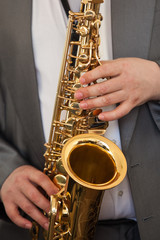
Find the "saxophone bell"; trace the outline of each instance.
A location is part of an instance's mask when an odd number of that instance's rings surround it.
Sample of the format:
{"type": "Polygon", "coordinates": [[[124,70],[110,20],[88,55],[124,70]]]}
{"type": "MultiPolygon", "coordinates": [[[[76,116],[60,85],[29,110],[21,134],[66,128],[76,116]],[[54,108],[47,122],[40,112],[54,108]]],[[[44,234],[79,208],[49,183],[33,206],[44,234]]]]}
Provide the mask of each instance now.
{"type": "Polygon", "coordinates": [[[112,188],[119,184],[124,178],[126,174],[127,167],[125,158],[121,150],[113,142],[106,138],[97,134],[90,133],[92,134],[84,134],[78,135],[74,137],[67,141],[62,150],[62,159],[63,165],[69,176],[76,182],[85,187],[97,190],[104,190],[112,188]]]}

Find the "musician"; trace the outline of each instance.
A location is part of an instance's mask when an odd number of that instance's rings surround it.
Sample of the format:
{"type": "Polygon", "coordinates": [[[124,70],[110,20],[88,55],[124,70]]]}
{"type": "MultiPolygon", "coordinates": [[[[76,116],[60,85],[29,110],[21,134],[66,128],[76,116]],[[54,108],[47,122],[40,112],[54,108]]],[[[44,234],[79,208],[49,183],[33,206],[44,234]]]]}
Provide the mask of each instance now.
{"type": "MultiPolygon", "coordinates": [[[[81,100],[81,108],[85,109],[97,107],[103,107],[103,111],[98,118],[110,122],[106,136],[115,142],[123,151],[126,157],[128,166],[128,175],[121,184],[115,188],[105,192],[102,204],[95,238],[99,240],[107,239],[152,240],[160,240],[160,209],[159,205],[160,199],[160,160],[160,71],[159,67],[160,59],[160,0],[118,0],[105,0],[101,10],[104,18],[101,30],[102,42],[100,51],[103,60],[102,65],[82,76],[79,80],[83,86],[101,77],[105,80],[99,84],[82,88],[76,92],[75,97],[81,100]],[[109,80],[104,79],[111,76],[109,80]]],[[[63,48],[66,30],[67,18],[66,12],[70,6],[73,11],[79,11],[80,0],[68,0],[69,6],[66,1],[36,0],[14,0],[0,0],[0,185],[1,202],[0,217],[0,240],[27,240],[31,239],[28,229],[32,227],[32,222],[26,215],[38,222],[43,228],[48,229],[48,220],[39,209],[49,212],[49,202],[37,188],[38,185],[50,196],[58,191],[47,176],[42,173],[44,162],[43,155],[45,151],[44,144],[48,138],[60,65],[63,54],[63,48]]]]}

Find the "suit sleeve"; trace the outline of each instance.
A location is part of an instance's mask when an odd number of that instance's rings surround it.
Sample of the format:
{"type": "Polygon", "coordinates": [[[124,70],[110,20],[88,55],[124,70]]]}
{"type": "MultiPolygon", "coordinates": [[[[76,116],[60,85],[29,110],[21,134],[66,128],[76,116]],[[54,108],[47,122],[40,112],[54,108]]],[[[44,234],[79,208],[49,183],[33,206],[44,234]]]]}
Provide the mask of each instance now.
{"type": "Polygon", "coordinates": [[[3,138],[1,134],[0,136],[0,188],[5,180],[10,174],[13,171],[18,167],[23,166],[21,165],[26,165],[27,163],[23,157],[4,139],[3,138]]]}
{"type": "MultiPolygon", "coordinates": [[[[1,188],[1,187],[6,178],[10,175],[10,173],[18,167],[22,165],[28,164],[27,163],[27,162],[21,154],[12,143],[8,138],[6,138],[5,134],[7,126],[6,125],[7,120],[6,115],[5,106],[5,102],[3,96],[3,91],[1,85],[0,86],[0,190],[1,188]]],[[[11,106],[8,111],[9,112],[10,112],[10,121],[13,125],[15,129],[16,127],[14,120],[14,117],[12,113],[11,106]]],[[[9,132],[11,137],[11,133],[9,130],[8,136],[9,138],[9,132]]]]}
{"type": "MultiPolygon", "coordinates": [[[[159,130],[160,130],[160,100],[158,101],[150,101],[148,104],[148,105],[150,109],[150,111],[155,122],[159,130]]],[[[155,61],[160,67],[160,59],[159,59],[155,61]]]]}
{"type": "Polygon", "coordinates": [[[149,108],[152,116],[154,120],[156,125],[157,125],[157,126],[160,131],[160,101],[152,101],[148,103],[149,108]]]}
{"type": "MultiPolygon", "coordinates": [[[[2,185],[5,180],[10,174],[13,171],[18,167],[19,167],[28,163],[20,156],[20,155],[8,142],[3,139],[2,135],[0,135],[0,190],[2,186],[2,185]]],[[[2,219],[6,221],[10,221],[5,212],[5,210],[0,198],[0,219],[2,219]]]]}

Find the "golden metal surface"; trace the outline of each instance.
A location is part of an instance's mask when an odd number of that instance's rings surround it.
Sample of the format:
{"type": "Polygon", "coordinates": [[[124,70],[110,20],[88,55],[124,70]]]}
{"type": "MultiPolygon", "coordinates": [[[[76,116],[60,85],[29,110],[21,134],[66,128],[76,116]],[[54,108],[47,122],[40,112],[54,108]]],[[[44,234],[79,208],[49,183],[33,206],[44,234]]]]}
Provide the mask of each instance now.
{"type": "Polygon", "coordinates": [[[81,134],[70,139],[64,146],[62,152],[62,161],[65,169],[71,178],[73,179],[81,185],[93,189],[100,190],[104,190],[112,188],[119,184],[124,178],[126,174],[127,167],[126,160],[122,152],[113,142],[106,138],[96,134],[81,134]]]}
{"type": "MultiPolygon", "coordinates": [[[[84,73],[100,65],[99,49],[100,41],[99,30],[101,23],[102,17],[99,11],[100,5],[104,0],[81,0],[80,12],[76,13],[69,11],[69,20],[62,64],[59,79],[55,104],[51,126],[49,141],[45,145],[47,149],[45,153],[45,163],[44,172],[60,190],[56,195],[51,196],[51,203],[50,212],[48,216],[50,223],[48,233],[44,232],[44,240],[53,240],[57,239],[62,240],[92,240],[94,236],[94,232],[98,217],[104,190],[114,187],[120,183],[125,176],[127,168],[125,157],[119,148],[111,141],[101,136],[105,133],[108,123],[99,120],[98,115],[102,109],[81,110],[79,106],[79,102],[74,97],[75,91],[82,87],[79,81],[80,76],[84,73]]],[[[39,230],[38,224],[34,223],[33,226],[32,240],[38,240],[39,230]]]]}
{"type": "Polygon", "coordinates": [[[86,4],[89,3],[94,3],[99,4],[104,2],[104,0],[82,0],[82,3],[86,4]]]}

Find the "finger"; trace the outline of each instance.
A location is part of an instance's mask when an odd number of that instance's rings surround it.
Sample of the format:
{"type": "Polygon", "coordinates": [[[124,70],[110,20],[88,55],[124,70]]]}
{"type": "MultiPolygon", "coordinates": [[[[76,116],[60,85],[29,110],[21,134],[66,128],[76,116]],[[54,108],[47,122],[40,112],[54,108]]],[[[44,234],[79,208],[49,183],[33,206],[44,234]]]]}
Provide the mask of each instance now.
{"type": "Polygon", "coordinates": [[[90,109],[94,108],[107,106],[122,102],[126,99],[126,97],[123,90],[122,90],[109,94],[104,95],[96,98],[88,99],[84,101],[83,100],[80,104],[80,108],[85,109],[90,109]]]}
{"type": "Polygon", "coordinates": [[[117,120],[121,118],[127,114],[131,111],[131,109],[127,102],[128,101],[126,101],[122,103],[117,107],[113,110],[112,111],[104,112],[100,114],[99,114],[98,118],[103,121],[108,121],[117,120]]]}
{"type": "Polygon", "coordinates": [[[16,201],[17,206],[21,209],[29,216],[43,227],[43,228],[48,229],[48,218],[44,216],[44,214],[31,202],[24,196],[21,196],[21,199],[17,199],[17,203],[16,201]]]}
{"type": "Polygon", "coordinates": [[[47,175],[46,175],[42,172],[38,170],[37,170],[36,174],[30,174],[29,179],[30,181],[35,183],[43,189],[48,195],[49,196],[50,196],[57,193],[59,190],[53,183],[47,175]]]}
{"type": "Polygon", "coordinates": [[[113,61],[109,61],[102,65],[97,67],[94,69],[90,71],[81,76],[79,80],[82,85],[84,85],[92,82],[98,79],[102,78],[113,77],[119,75],[121,72],[121,64],[118,63],[120,62],[115,60],[113,61]]]}
{"type": "Polygon", "coordinates": [[[30,183],[26,183],[25,187],[25,191],[24,192],[24,187],[21,191],[23,190],[23,194],[33,203],[34,203],[34,205],[38,206],[38,207],[46,212],[48,212],[50,208],[50,201],[37,189],[34,185],[30,183]]]}
{"type": "Polygon", "coordinates": [[[88,87],[81,88],[75,92],[75,98],[80,100],[85,98],[98,96],[113,92],[117,91],[121,89],[122,89],[122,83],[118,77],[107,80],[106,80],[100,83],[94,84],[88,87]]]}
{"type": "Polygon", "coordinates": [[[20,213],[17,206],[15,204],[11,203],[7,206],[9,207],[5,207],[5,210],[8,216],[11,220],[13,222],[20,227],[24,228],[29,229],[32,227],[32,223],[28,220],[20,215],[20,213]]]}

